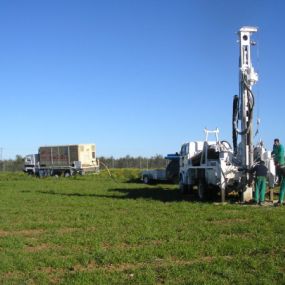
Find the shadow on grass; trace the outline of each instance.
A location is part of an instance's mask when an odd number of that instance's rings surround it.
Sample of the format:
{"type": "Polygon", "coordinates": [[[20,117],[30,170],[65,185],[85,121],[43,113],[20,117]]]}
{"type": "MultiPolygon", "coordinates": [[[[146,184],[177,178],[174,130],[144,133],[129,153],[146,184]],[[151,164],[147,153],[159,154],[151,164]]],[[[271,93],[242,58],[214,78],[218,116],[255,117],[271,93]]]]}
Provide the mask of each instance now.
{"type": "Polygon", "coordinates": [[[141,178],[131,178],[127,180],[126,183],[142,183],[142,182],[141,178]]]}
{"type": "MultiPolygon", "coordinates": [[[[170,180],[163,180],[159,181],[150,181],[149,185],[155,185],[159,184],[164,185],[170,184],[174,185],[174,184],[178,185],[179,182],[178,181],[174,182],[170,180]]],[[[135,178],[131,178],[129,179],[124,183],[131,183],[142,184],[143,182],[141,178],[139,177],[135,178]]]]}
{"type": "Polygon", "coordinates": [[[35,191],[38,193],[49,195],[54,195],[72,197],[86,197],[118,199],[130,199],[137,200],[135,199],[155,200],[163,202],[191,201],[198,201],[195,194],[191,194],[185,195],[181,195],[178,190],[169,190],[168,188],[158,187],[145,187],[143,188],[113,188],[108,190],[110,195],[103,194],[99,194],[93,193],[95,194],[83,193],[64,193],[52,191],[35,191]]]}
{"type": "MultiPolygon", "coordinates": [[[[166,187],[147,187],[142,188],[119,188],[109,189],[109,191],[121,193],[125,195],[121,196],[113,196],[114,198],[125,199],[139,199],[154,200],[158,200],[164,202],[169,202],[186,201],[204,203],[204,204],[208,203],[212,204],[213,202],[218,203],[222,201],[218,195],[213,195],[202,201],[198,198],[197,191],[193,191],[187,194],[181,194],[178,189],[176,190],[171,190],[166,187]]],[[[231,197],[231,200],[228,200],[229,203],[234,203],[237,201],[231,197]]]]}
{"type": "Polygon", "coordinates": [[[123,199],[137,199],[156,200],[164,202],[174,202],[188,200],[193,200],[195,196],[191,195],[181,195],[178,190],[170,190],[166,188],[160,187],[146,187],[142,188],[119,188],[109,189],[110,192],[116,192],[122,194],[120,195],[115,195],[111,196],[114,198],[123,199]]]}

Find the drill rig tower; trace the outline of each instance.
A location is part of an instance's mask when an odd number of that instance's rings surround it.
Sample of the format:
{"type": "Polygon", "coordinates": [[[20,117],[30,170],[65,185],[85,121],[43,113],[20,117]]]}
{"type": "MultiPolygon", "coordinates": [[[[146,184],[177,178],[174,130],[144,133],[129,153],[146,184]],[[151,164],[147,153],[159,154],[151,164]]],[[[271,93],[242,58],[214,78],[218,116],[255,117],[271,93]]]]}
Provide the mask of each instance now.
{"type": "MultiPolygon", "coordinates": [[[[254,70],[251,60],[251,46],[256,44],[251,39],[251,35],[257,31],[257,28],[245,26],[240,29],[238,33],[239,37],[240,50],[239,67],[239,96],[235,96],[234,101],[234,105],[233,120],[233,139],[234,153],[240,160],[243,168],[248,169],[252,167],[254,162],[253,155],[253,127],[252,122],[253,118],[254,98],[252,91],[252,87],[258,80],[258,75],[254,70]],[[237,135],[241,135],[239,146],[237,142],[237,135]],[[238,123],[240,123],[240,129],[238,129],[238,123]]],[[[242,182],[244,186],[242,201],[248,201],[252,199],[252,194],[253,190],[251,185],[249,185],[248,180],[249,178],[247,173],[242,182]]]]}

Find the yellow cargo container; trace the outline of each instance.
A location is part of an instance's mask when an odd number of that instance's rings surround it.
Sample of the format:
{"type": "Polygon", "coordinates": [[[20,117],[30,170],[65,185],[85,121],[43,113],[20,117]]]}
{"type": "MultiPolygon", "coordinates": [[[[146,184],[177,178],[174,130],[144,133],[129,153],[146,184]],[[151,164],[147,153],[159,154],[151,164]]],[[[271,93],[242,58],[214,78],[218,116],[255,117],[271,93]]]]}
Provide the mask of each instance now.
{"type": "Polygon", "coordinates": [[[39,162],[41,167],[60,166],[73,166],[78,165],[81,169],[86,169],[94,167],[99,167],[98,162],[96,158],[96,148],[95,144],[78,144],[74,145],[67,145],[47,146],[43,146],[39,147],[39,162]]]}

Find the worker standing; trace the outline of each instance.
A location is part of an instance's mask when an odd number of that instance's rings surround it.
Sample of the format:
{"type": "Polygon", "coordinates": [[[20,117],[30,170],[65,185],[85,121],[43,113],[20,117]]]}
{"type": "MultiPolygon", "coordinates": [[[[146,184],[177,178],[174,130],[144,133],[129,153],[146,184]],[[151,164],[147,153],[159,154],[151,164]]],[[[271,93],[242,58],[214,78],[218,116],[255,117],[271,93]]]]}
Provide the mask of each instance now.
{"type": "Polygon", "coordinates": [[[279,199],[277,203],[276,206],[280,206],[283,205],[284,198],[285,194],[285,166],[284,164],[283,167],[280,167],[279,172],[280,170],[281,180],[280,184],[279,199]]]}
{"type": "Polygon", "coordinates": [[[253,174],[255,174],[255,197],[254,199],[256,204],[263,205],[265,200],[266,186],[266,181],[268,169],[265,165],[264,161],[260,160],[258,164],[253,167],[249,172],[253,174]]]}
{"type": "Polygon", "coordinates": [[[285,164],[284,157],[284,147],[280,142],[278,138],[276,138],[275,140],[274,138],[273,150],[271,154],[273,155],[275,165],[276,169],[276,174],[278,178],[278,183],[281,184],[281,180],[282,176],[280,172],[280,167],[284,165],[285,164]]]}

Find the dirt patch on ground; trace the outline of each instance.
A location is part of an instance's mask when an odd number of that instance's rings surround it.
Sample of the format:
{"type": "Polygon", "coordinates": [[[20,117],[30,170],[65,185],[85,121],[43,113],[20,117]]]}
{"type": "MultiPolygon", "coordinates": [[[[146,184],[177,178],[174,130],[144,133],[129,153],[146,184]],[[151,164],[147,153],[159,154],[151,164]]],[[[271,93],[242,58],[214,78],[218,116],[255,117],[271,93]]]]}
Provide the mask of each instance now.
{"type": "MultiPolygon", "coordinates": [[[[13,271],[7,272],[2,275],[2,280],[6,280],[4,281],[7,282],[2,284],[26,284],[32,285],[37,284],[39,283],[31,278],[29,278],[28,283],[23,282],[25,281],[19,281],[22,280],[26,280],[27,278],[24,272],[18,271],[14,270],[16,271],[13,271]],[[17,279],[19,279],[17,283],[16,282],[17,279]]],[[[66,272],[66,270],[61,268],[43,267],[44,268],[39,268],[35,270],[35,271],[43,273],[47,275],[48,275],[49,280],[49,284],[59,284],[63,277],[66,272]]]]}
{"type": "Polygon", "coordinates": [[[160,240],[152,240],[141,243],[130,243],[124,242],[116,244],[112,244],[104,242],[100,246],[104,249],[136,249],[143,248],[147,246],[158,246],[164,243],[164,241],[160,240]]]}
{"type": "MultiPolygon", "coordinates": [[[[160,268],[174,266],[183,266],[192,265],[198,263],[208,263],[212,262],[217,259],[215,258],[217,257],[210,256],[207,256],[203,257],[191,260],[182,260],[175,257],[173,257],[170,259],[162,259],[158,258],[153,260],[152,262],[146,263],[132,263],[110,264],[99,268],[107,271],[124,272],[124,271],[137,270],[141,269],[149,265],[156,268],[160,268]]],[[[225,256],[221,258],[229,259],[233,257],[228,256],[225,256]]]]}
{"type": "Polygon", "coordinates": [[[0,237],[12,236],[16,236],[18,235],[28,237],[39,235],[45,233],[45,230],[41,229],[28,229],[28,230],[10,231],[6,231],[0,230],[0,237]]]}
{"type": "Polygon", "coordinates": [[[228,224],[243,223],[243,224],[248,223],[248,220],[239,218],[227,218],[223,219],[217,220],[212,220],[208,221],[209,223],[217,225],[228,224]]]}
{"type": "MultiPolygon", "coordinates": [[[[133,271],[145,268],[146,266],[150,266],[156,268],[160,268],[174,266],[184,266],[191,265],[199,263],[209,263],[215,261],[217,257],[210,256],[206,256],[190,260],[183,260],[173,257],[170,259],[163,259],[157,258],[150,262],[146,263],[145,262],[139,263],[129,263],[107,264],[103,265],[99,264],[94,261],[91,261],[85,266],[78,264],[75,265],[70,268],[70,271],[77,272],[90,272],[96,269],[103,270],[109,272],[116,272],[133,271]]],[[[232,256],[221,256],[218,258],[223,258],[229,260],[233,258],[232,256]]]]}
{"type": "Polygon", "coordinates": [[[94,226],[90,227],[85,228],[87,229],[83,229],[88,232],[93,232],[97,231],[97,228],[94,226]]]}
{"type": "Polygon", "coordinates": [[[38,271],[48,275],[49,280],[49,284],[59,284],[66,272],[66,269],[61,268],[43,267],[44,268],[39,268],[38,271]]]}
{"type": "Polygon", "coordinates": [[[31,246],[27,246],[24,250],[25,252],[32,253],[36,253],[42,251],[48,250],[50,249],[54,249],[54,246],[50,244],[41,244],[39,245],[31,246]]]}
{"type": "Polygon", "coordinates": [[[96,228],[95,227],[79,228],[81,227],[74,228],[76,227],[65,227],[67,228],[62,228],[58,229],[57,233],[58,232],[60,234],[66,234],[78,231],[87,232],[95,232],[96,230],[96,228]]]}
{"type": "Polygon", "coordinates": [[[9,235],[11,233],[7,231],[0,230],[0,237],[5,237],[9,235]]]}
{"type": "Polygon", "coordinates": [[[46,230],[42,229],[26,229],[28,230],[23,230],[12,232],[17,235],[27,236],[27,237],[31,236],[35,236],[40,235],[46,232],[46,230]]]}
{"type": "Polygon", "coordinates": [[[256,239],[256,235],[252,233],[231,233],[225,234],[227,233],[223,233],[219,235],[219,238],[224,239],[234,239],[236,238],[245,240],[250,239],[256,239]]]}
{"type": "Polygon", "coordinates": [[[65,234],[74,232],[80,230],[80,228],[72,228],[66,227],[68,228],[60,228],[57,232],[60,234],[65,234]]]}

